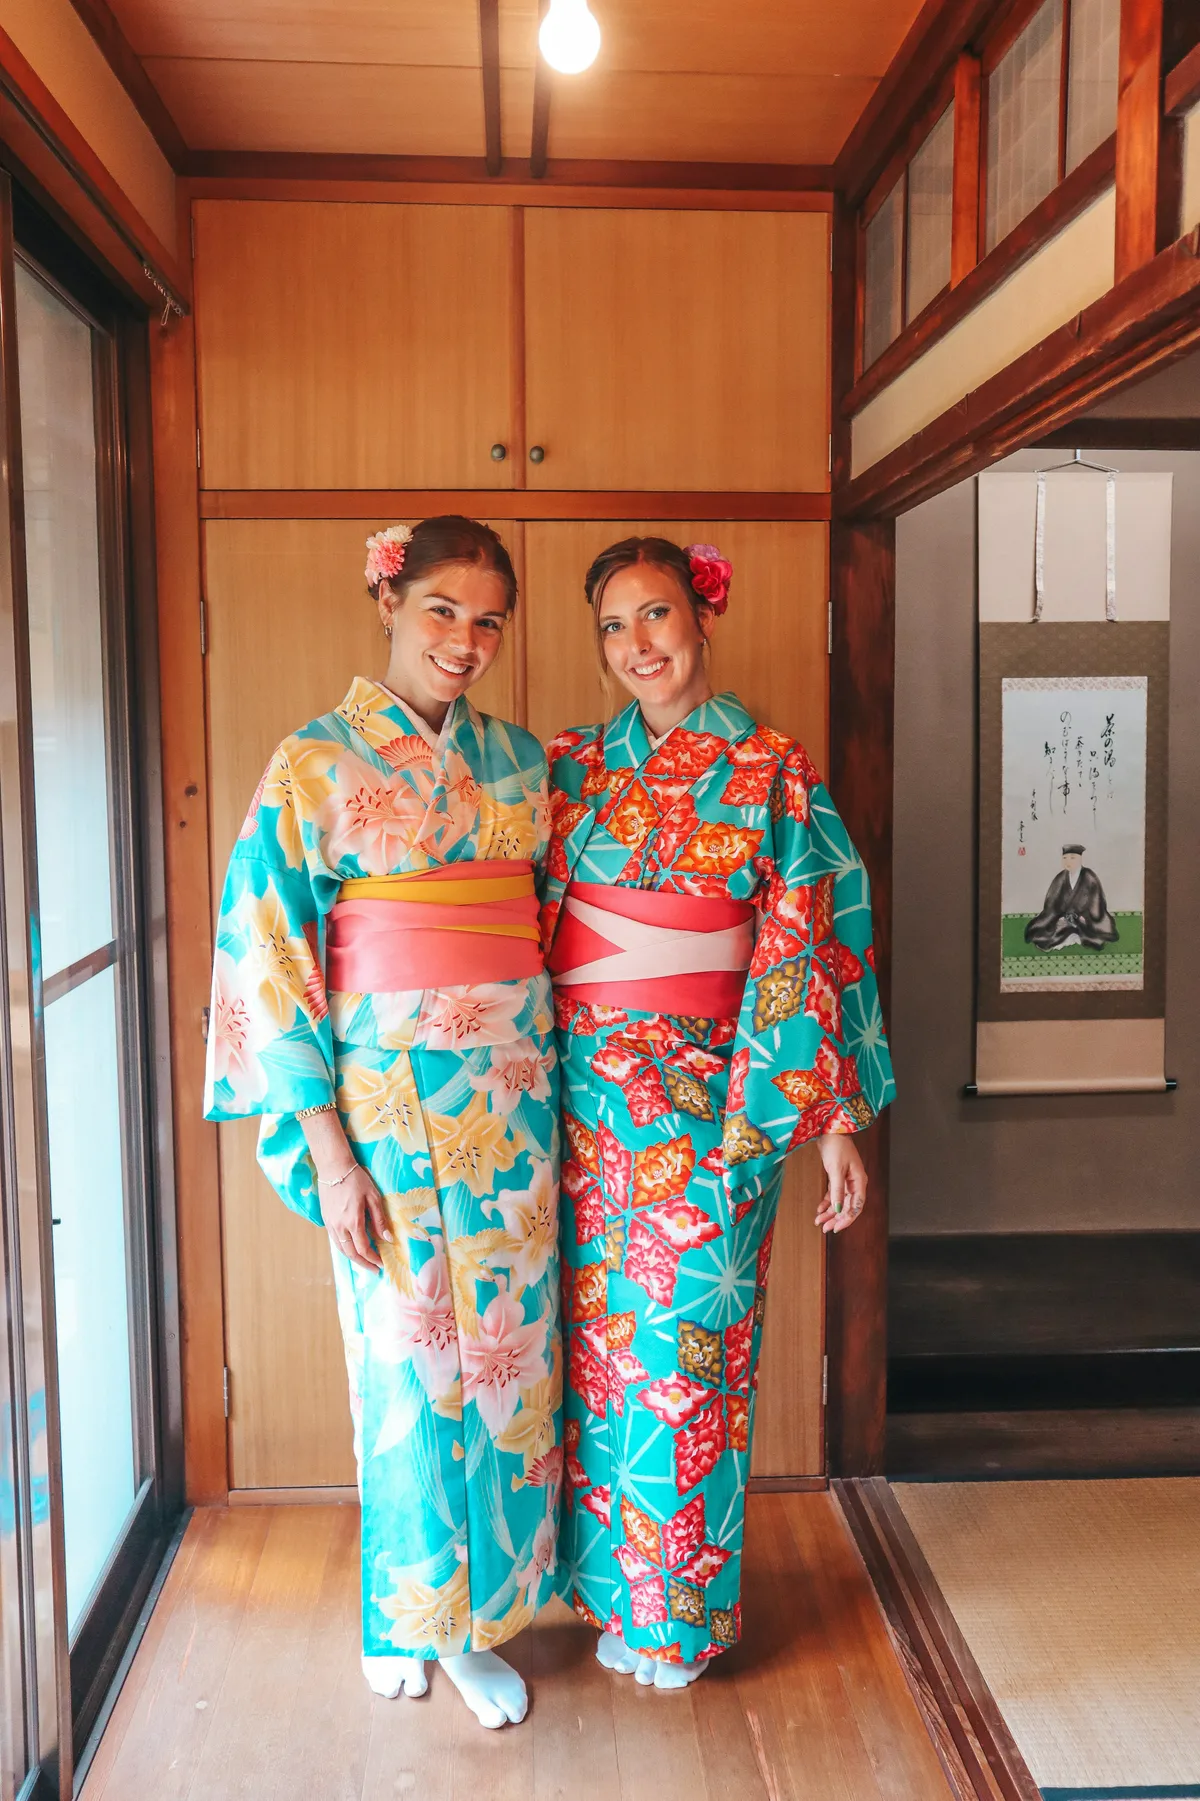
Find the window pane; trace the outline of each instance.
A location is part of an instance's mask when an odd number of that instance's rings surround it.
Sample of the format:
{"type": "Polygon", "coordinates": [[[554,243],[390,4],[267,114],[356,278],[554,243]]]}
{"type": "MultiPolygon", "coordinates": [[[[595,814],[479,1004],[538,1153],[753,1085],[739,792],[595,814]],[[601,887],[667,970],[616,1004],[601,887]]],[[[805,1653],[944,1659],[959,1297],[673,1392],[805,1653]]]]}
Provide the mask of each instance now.
{"type": "Polygon", "coordinates": [[[109,801],[100,605],[97,482],[91,328],[40,279],[18,263],[16,273],[18,347],[24,477],[42,969],[53,974],[113,938],[110,878],[109,801]]]}
{"type": "Polygon", "coordinates": [[[1070,25],[1066,167],[1069,172],[1116,130],[1120,0],[1071,0],[1070,25]]]}
{"type": "Polygon", "coordinates": [[[868,368],[896,337],[901,327],[902,280],[901,251],[903,220],[904,181],[902,177],[866,226],[865,241],[863,363],[868,368]]]}
{"type": "Polygon", "coordinates": [[[954,112],[951,104],[909,164],[906,319],[912,320],[950,281],[954,130],[954,112]]]}
{"type": "Polygon", "coordinates": [[[73,1630],[135,1499],[135,1472],[123,1169],[121,1152],[115,979],[111,968],[50,1003],[44,1017],[54,1267],[69,1629],[73,1630]]]}
{"type": "Polygon", "coordinates": [[[1047,0],[994,69],[988,81],[986,248],[993,248],[1057,185],[1061,74],[1061,0],[1047,0]]]}

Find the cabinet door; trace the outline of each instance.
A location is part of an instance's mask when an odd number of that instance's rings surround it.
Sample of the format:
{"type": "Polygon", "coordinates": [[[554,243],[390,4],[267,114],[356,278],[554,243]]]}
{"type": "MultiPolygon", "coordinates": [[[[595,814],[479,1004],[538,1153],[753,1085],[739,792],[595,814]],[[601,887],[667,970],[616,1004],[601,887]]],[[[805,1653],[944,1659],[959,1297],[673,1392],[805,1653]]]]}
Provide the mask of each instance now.
{"type": "MultiPolygon", "coordinates": [[[[526,526],[525,636],[528,724],[544,741],[563,727],[609,717],[626,703],[615,682],[607,695],[598,669],[591,613],[583,597],[582,575],[598,551],[628,535],[662,535],[680,542],[715,541],[735,565],[730,611],[717,623],[711,655],[714,690],[733,689],[755,716],[801,739],[819,766],[825,761],[828,727],[827,599],[828,530],[823,524],[709,522],[533,522],[526,526]]],[[[753,1474],[775,1476],[815,1475],[823,1472],[824,1239],[813,1223],[824,1181],[815,1149],[808,1147],[788,1161],[774,1246],[754,1439],[753,1474]]]]}
{"type": "Polygon", "coordinates": [[[828,484],[828,406],[829,221],[826,214],[533,208],[524,217],[528,444],[544,448],[544,461],[526,464],[529,487],[554,489],[731,490],[824,490],[828,484]]]}
{"type": "MultiPolygon", "coordinates": [[[[211,825],[214,876],[218,885],[259,777],[275,745],[292,730],[339,703],[354,674],[379,675],[385,666],[385,644],[375,607],[363,585],[364,538],[384,521],[212,521],[205,529],[211,825]]],[[[256,1163],[257,1121],[219,1126],[227,1361],[231,1373],[230,1478],[232,1488],[339,1485],[355,1481],[346,1379],[326,1234],[284,1208],[256,1163]]],[[[511,716],[513,687],[511,648],[507,643],[496,666],[471,694],[484,710],[511,716]]]]}
{"type": "Polygon", "coordinates": [[[509,487],[517,455],[493,461],[492,444],[504,444],[511,453],[513,326],[512,210],[504,207],[202,201],[195,205],[195,290],[203,486],[216,489],[453,488],[509,487]]]}

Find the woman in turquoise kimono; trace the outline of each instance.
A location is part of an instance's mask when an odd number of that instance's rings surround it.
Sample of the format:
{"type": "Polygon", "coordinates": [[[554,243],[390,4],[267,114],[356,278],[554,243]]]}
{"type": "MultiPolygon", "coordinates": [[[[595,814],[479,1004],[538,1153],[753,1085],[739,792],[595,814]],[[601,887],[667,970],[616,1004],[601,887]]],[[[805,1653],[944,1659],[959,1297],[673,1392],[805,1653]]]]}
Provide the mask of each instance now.
{"type": "Polygon", "coordinates": [[[863,1208],[867,1178],[853,1139],[892,1098],[893,1084],[873,969],[868,878],[825,789],[800,744],[751,717],[733,694],[712,695],[704,660],[708,639],[726,603],[732,569],[714,548],[647,538],[617,543],[599,557],[585,579],[603,666],[634,698],[611,724],[564,731],[550,747],[552,835],[544,879],[543,934],[555,987],[565,1137],[562,1189],[565,1327],[569,1335],[559,1592],[600,1631],[599,1661],[661,1689],[683,1688],[740,1635],[740,1556],[766,1281],[785,1156],[815,1140],[829,1180],[816,1224],[837,1233],[863,1208]]]}
{"type": "Polygon", "coordinates": [[[474,711],[465,694],[493,663],[517,598],[512,564],[498,536],[485,525],[451,516],[388,530],[368,540],[367,580],[391,648],[383,682],[357,678],[341,703],[287,738],[272,756],[232,855],[217,930],[205,1111],[215,1121],[262,1115],[259,1162],[286,1204],[329,1232],[349,1377],[362,1508],[363,1669],[376,1694],[425,1693],[425,1661],[436,1658],[486,1727],[522,1719],[527,1705],[522,1679],[494,1650],[530,1622],[550,1588],[561,1483],[557,1092],[550,985],[541,961],[533,871],[547,843],[546,765],[540,745],[522,729],[474,711]]]}

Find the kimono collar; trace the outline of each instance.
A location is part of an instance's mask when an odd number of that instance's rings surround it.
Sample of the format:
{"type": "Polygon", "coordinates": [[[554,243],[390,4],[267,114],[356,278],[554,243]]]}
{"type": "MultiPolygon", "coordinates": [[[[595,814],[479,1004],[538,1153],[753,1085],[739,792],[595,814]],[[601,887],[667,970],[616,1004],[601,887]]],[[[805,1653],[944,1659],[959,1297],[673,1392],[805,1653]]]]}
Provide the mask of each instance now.
{"type": "Polygon", "coordinates": [[[605,764],[609,769],[638,768],[653,754],[670,755],[669,745],[673,734],[682,731],[731,743],[742,739],[755,730],[755,721],[735,695],[727,691],[703,701],[661,740],[658,753],[653,750],[639,703],[634,699],[607,727],[604,734],[605,764]]]}
{"type": "Polygon", "coordinates": [[[453,744],[463,748],[463,739],[473,737],[476,751],[481,754],[484,734],[481,717],[465,696],[458,696],[449,707],[440,733],[435,735],[431,727],[396,696],[379,683],[357,676],[336,712],[376,751],[399,736],[419,735],[437,755],[453,744]]]}

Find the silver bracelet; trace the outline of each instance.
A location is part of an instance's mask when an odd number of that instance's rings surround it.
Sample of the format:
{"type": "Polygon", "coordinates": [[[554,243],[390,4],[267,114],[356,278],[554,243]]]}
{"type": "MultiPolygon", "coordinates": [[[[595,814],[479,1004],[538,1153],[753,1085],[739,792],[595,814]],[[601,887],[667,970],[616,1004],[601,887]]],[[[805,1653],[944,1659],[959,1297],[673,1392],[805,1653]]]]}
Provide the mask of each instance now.
{"type": "Polygon", "coordinates": [[[338,1178],[330,1179],[323,1179],[318,1176],[317,1181],[318,1187],[336,1188],[357,1172],[360,1166],[356,1162],[338,1178]]]}

